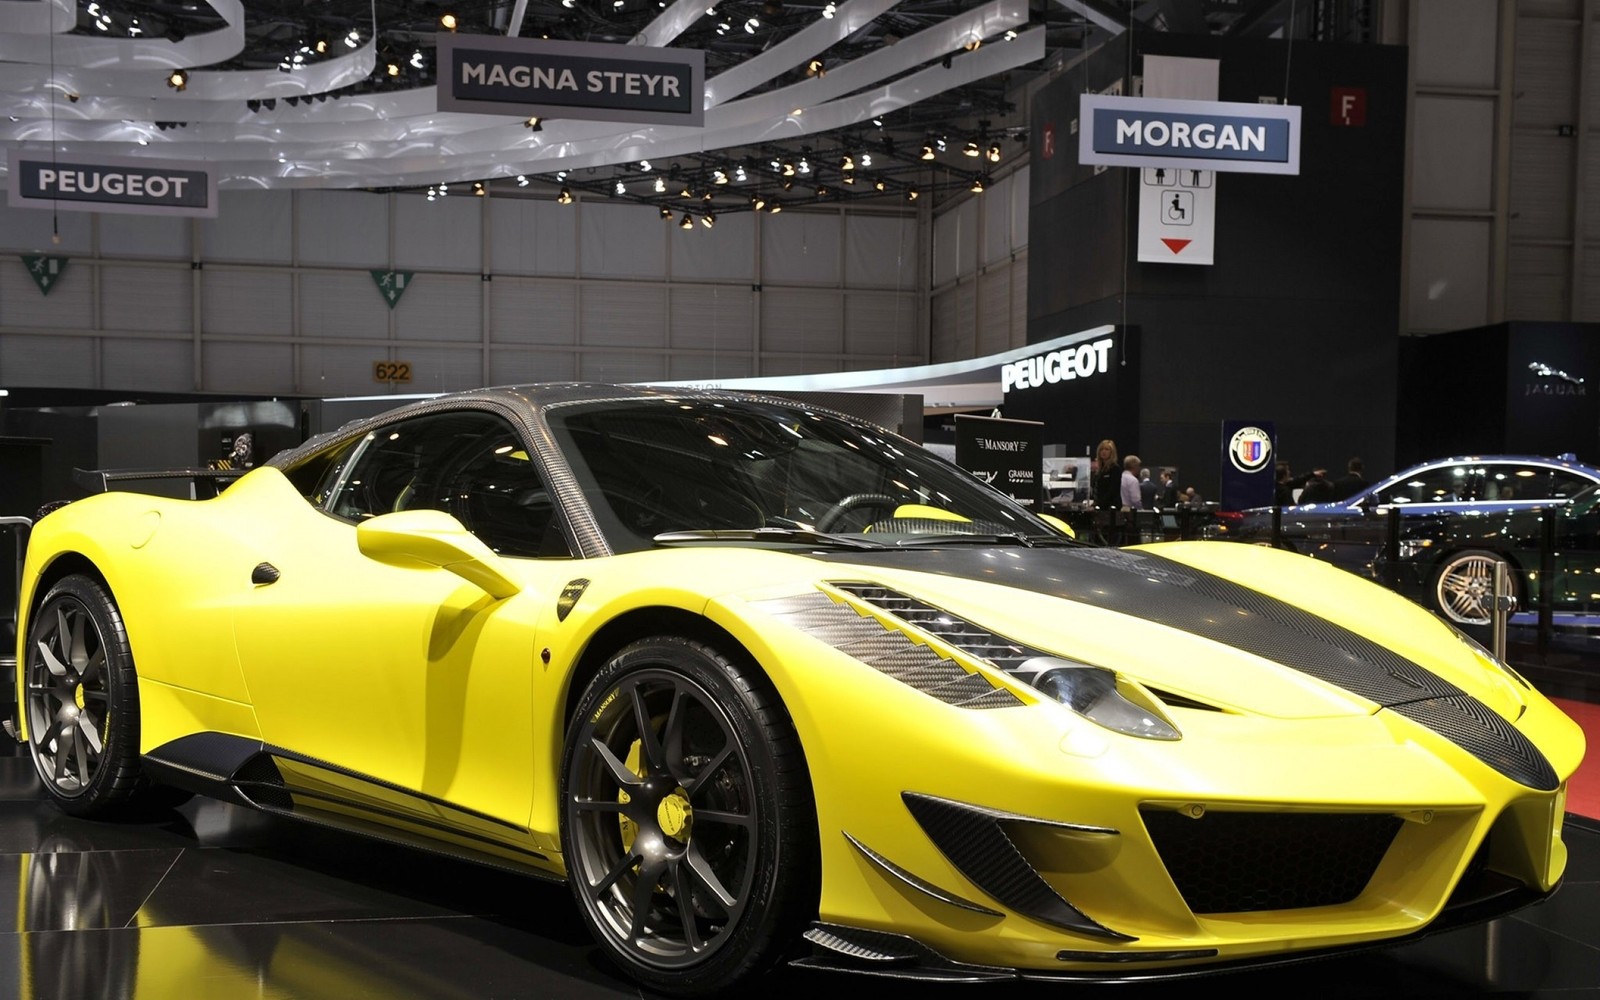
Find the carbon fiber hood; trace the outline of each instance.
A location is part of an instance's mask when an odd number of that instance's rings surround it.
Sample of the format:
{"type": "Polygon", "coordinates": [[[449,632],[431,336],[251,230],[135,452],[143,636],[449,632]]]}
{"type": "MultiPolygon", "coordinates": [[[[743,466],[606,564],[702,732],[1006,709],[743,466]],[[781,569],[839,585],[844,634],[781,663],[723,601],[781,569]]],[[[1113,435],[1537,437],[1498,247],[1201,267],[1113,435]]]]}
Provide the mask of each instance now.
{"type": "Polygon", "coordinates": [[[1026,548],[1010,549],[947,547],[874,553],[819,553],[817,559],[862,568],[880,568],[889,576],[914,573],[971,580],[1074,602],[1180,631],[1299,672],[1405,716],[1448,738],[1508,777],[1535,788],[1555,788],[1555,772],[1539,751],[1504,718],[1457,685],[1348,627],[1260,591],[1147,551],[1104,548],[1026,548]]]}

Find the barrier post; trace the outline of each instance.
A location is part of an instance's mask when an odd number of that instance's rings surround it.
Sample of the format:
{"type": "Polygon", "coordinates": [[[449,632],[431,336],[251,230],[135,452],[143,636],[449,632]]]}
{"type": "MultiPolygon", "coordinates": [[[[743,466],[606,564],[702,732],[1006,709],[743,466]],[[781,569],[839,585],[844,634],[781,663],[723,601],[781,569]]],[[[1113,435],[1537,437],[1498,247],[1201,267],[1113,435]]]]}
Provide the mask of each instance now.
{"type": "Polygon", "coordinates": [[[1560,508],[1546,507],[1541,510],[1541,535],[1539,555],[1539,579],[1536,647],[1541,659],[1545,655],[1553,628],[1554,575],[1555,525],[1560,508]]]}
{"type": "Polygon", "coordinates": [[[1508,566],[1503,562],[1496,562],[1493,570],[1491,622],[1491,651],[1499,661],[1505,662],[1507,644],[1508,618],[1515,605],[1515,598],[1511,595],[1508,566]]]}

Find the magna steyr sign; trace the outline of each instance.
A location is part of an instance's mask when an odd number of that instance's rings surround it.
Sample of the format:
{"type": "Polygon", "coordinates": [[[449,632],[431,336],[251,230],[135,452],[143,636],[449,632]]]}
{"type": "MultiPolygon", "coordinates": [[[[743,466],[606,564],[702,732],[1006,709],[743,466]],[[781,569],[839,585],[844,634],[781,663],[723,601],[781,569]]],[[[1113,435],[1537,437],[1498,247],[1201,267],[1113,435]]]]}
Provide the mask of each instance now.
{"type": "Polygon", "coordinates": [[[8,156],[10,206],[121,213],[183,215],[213,217],[217,215],[217,192],[215,176],[205,169],[195,169],[194,163],[148,159],[74,156],[70,158],[11,150],[8,156]]]}
{"type": "Polygon", "coordinates": [[[1296,106],[1264,105],[1192,100],[1165,100],[1086,94],[1081,99],[1079,163],[1142,167],[1181,167],[1205,170],[1281,174],[1299,174],[1300,108],[1296,106]]]}
{"type": "Polygon", "coordinates": [[[442,111],[698,126],[703,125],[704,50],[501,37],[444,35],[438,38],[437,108],[442,111]]]}

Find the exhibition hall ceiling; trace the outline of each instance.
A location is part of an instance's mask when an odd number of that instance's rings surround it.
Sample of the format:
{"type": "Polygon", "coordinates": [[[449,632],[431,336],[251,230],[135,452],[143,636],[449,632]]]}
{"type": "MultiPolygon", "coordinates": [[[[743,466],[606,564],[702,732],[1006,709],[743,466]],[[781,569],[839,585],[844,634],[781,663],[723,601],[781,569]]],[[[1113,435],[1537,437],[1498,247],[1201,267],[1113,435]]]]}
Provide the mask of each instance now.
{"type": "Polygon", "coordinates": [[[1296,12],[1292,0],[842,0],[465,0],[459,3],[382,0],[183,0],[133,4],[122,0],[6,0],[0,7],[0,142],[33,153],[178,160],[206,164],[222,189],[331,188],[419,191],[432,197],[530,186],[679,207],[691,202],[726,210],[832,200],[899,199],[975,187],[1027,147],[1025,84],[1127,30],[1270,36],[1282,33],[1296,12]],[[632,124],[438,111],[435,94],[436,40],[450,33],[703,49],[706,85],[704,126],[632,124]]]}

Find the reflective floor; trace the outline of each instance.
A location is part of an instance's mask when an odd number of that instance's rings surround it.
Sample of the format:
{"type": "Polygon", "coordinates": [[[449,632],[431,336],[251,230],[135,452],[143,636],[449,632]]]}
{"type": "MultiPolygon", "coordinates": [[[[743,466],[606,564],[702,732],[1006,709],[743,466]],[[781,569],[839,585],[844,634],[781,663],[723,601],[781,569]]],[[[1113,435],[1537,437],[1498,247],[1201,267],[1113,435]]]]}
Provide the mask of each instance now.
{"type": "MultiPolygon", "coordinates": [[[[203,998],[207,1000],[353,998],[612,998],[645,996],[611,970],[588,943],[566,888],[358,839],[208,800],[116,824],[73,820],[46,802],[25,757],[0,757],[0,999],[203,998]]],[[[1085,988],[1030,984],[940,987],[875,980],[866,983],[879,1000],[940,995],[1060,998],[1068,988],[1074,995],[1191,996],[1197,984],[1263,996],[1453,997],[1488,994],[1552,997],[1600,994],[1600,822],[1572,816],[1565,835],[1572,855],[1565,884],[1552,899],[1487,925],[1437,935],[1408,945],[1268,970],[1156,985],[1085,988]]],[[[785,969],[756,991],[770,998],[809,997],[830,989],[860,989],[862,981],[824,972],[785,969]]]]}
{"type": "MultiPolygon", "coordinates": [[[[620,977],[592,948],[565,888],[200,799],[126,823],[87,822],[67,817],[47,802],[26,757],[0,755],[0,1000],[243,1000],[247,998],[553,1000],[650,996],[620,977]]],[[[1553,898],[1501,920],[1385,949],[1262,970],[1167,983],[1100,987],[1026,984],[932,986],[787,968],[749,992],[766,1000],[809,999],[824,991],[871,989],[876,1000],[934,997],[1192,997],[1198,987],[1244,996],[1341,997],[1600,996],[1600,815],[1570,813],[1565,835],[1571,856],[1565,883],[1553,898]]],[[[1538,644],[1513,635],[1508,658],[1544,691],[1580,707],[1600,706],[1600,655],[1569,643],[1538,644]]],[[[1600,733],[1591,728],[1589,774],[1600,774],[1600,733]]]]}

